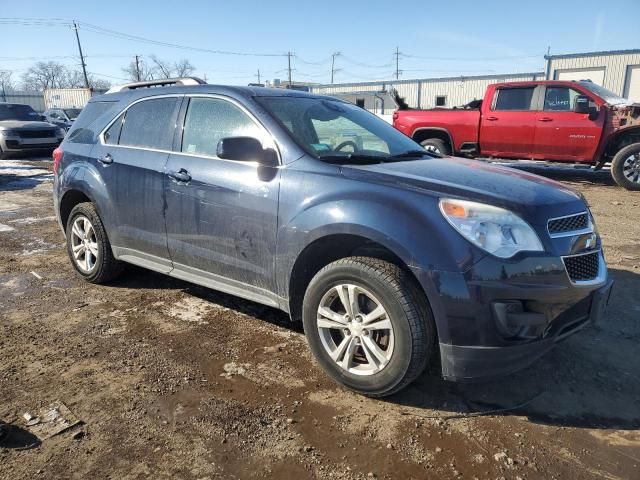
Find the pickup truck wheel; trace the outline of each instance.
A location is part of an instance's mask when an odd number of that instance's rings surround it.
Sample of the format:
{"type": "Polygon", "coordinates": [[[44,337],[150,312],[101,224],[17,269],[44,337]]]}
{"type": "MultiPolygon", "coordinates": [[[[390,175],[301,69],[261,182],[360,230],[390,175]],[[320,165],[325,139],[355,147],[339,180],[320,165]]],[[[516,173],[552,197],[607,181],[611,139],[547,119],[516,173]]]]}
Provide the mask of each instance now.
{"type": "Polygon", "coordinates": [[[303,302],[303,317],[304,329],[312,352],[318,362],[333,379],[355,391],[368,396],[381,397],[393,394],[406,386],[424,371],[428,358],[435,346],[435,327],[425,296],[410,276],[396,265],[375,258],[363,257],[348,257],[329,264],[317,273],[308,286],[303,302]]]}
{"type": "Polygon", "coordinates": [[[634,143],[623,148],[613,157],[611,169],[612,175],[617,184],[628,190],[640,191],[640,143],[634,143]]]}
{"type": "Polygon", "coordinates": [[[436,138],[429,139],[423,140],[420,144],[428,151],[442,155],[451,155],[451,150],[448,144],[444,141],[440,139],[436,138]]]}
{"type": "Polygon", "coordinates": [[[70,213],[66,228],[67,246],[68,255],[76,271],[86,280],[92,283],[105,283],[117,277],[123,269],[121,262],[115,259],[103,224],[93,204],[85,201],[75,206],[70,213]]]}

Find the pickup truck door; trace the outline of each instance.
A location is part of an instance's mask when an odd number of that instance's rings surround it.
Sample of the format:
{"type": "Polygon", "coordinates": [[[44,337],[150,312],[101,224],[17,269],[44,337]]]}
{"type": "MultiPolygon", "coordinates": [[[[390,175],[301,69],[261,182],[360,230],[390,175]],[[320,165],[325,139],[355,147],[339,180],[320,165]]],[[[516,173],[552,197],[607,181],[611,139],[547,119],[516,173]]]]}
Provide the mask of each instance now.
{"type": "Polygon", "coordinates": [[[271,292],[275,291],[274,274],[280,170],[272,168],[265,174],[262,167],[254,163],[217,158],[216,153],[219,140],[226,137],[247,136],[258,138],[265,144],[270,141],[266,130],[241,106],[227,97],[215,96],[191,96],[183,106],[178,124],[183,126],[182,138],[177,140],[166,166],[166,227],[169,251],[174,267],[172,275],[189,280],[198,277],[199,281],[221,290],[247,297],[246,291],[252,292],[248,297],[267,303],[274,303],[268,299],[271,292]]]}
{"type": "Polygon", "coordinates": [[[501,87],[496,90],[490,105],[483,105],[480,126],[480,149],[483,155],[510,158],[530,158],[533,147],[536,123],[538,113],[533,110],[537,98],[538,86],[517,86],[513,87],[501,87]]]}
{"type": "Polygon", "coordinates": [[[603,129],[604,115],[600,115],[594,119],[590,119],[588,114],[574,112],[575,100],[582,93],[567,86],[545,86],[544,91],[542,108],[537,114],[534,148],[535,158],[552,160],[569,161],[591,161],[597,149],[603,129]]]}

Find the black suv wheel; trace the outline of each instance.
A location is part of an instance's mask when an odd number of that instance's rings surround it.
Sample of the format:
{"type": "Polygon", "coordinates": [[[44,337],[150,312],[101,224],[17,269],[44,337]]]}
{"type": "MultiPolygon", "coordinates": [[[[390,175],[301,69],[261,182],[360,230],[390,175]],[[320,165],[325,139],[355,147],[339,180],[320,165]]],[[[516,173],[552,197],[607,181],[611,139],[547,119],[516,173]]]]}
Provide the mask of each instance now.
{"type": "Polygon", "coordinates": [[[102,222],[93,204],[85,201],[75,206],[70,213],[66,228],[67,250],[72,263],[77,272],[85,279],[92,283],[105,283],[117,277],[122,272],[122,264],[114,258],[111,247],[102,222]]]}
{"type": "Polygon", "coordinates": [[[396,265],[377,259],[366,257],[349,257],[329,264],[317,273],[308,286],[303,303],[303,321],[310,348],[318,362],[331,377],[351,389],[363,394],[376,397],[391,395],[406,386],[422,373],[435,346],[435,330],[431,313],[424,295],[411,277],[396,265]]]}

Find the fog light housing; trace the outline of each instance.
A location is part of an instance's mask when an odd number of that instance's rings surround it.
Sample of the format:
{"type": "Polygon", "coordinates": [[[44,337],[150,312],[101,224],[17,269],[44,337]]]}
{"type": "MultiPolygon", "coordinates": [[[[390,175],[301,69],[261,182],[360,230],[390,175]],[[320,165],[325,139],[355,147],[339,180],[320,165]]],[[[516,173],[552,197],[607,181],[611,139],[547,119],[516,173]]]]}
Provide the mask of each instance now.
{"type": "Polygon", "coordinates": [[[492,303],[492,307],[497,326],[500,333],[506,338],[519,339],[533,339],[542,336],[548,323],[546,316],[541,313],[527,311],[522,301],[516,300],[505,300],[492,303]]]}

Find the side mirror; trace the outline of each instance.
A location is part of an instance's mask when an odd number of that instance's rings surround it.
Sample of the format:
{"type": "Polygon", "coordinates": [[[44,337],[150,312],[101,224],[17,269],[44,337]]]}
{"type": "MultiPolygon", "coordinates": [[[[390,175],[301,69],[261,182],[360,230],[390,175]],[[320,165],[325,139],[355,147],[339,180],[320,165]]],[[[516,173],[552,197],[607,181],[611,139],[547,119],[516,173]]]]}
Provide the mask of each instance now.
{"type": "Polygon", "coordinates": [[[588,114],[591,121],[597,119],[599,111],[595,103],[588,96],[584,95],[580,95],[576,97],[574,107],[574,112],[582,114],[588,114]]]}
{"type": "Polygon", "coordinates": [[[278,166],[278,158],[274,149],[264,149],[260,141],[252,137],[228,137],[220,140],[217,146],[217,156],[222,159],[227,159],[239,161],[255,161],[264,166],[274,167],[278,166]]]}

